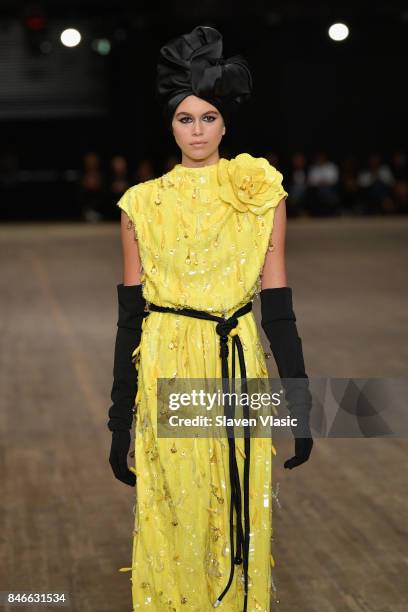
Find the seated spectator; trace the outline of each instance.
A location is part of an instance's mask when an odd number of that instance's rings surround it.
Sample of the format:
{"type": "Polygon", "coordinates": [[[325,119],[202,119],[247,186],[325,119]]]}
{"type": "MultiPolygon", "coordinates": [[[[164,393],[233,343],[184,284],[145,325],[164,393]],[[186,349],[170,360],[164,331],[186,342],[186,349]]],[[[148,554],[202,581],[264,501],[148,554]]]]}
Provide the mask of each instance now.
{"type": "Polygon", "coordinates": [[[357,214],[359,211],[359,187],[357,177],[358,179],[358,161],[354,156],[350,156],[342,161],[340,171],[340,178],[339,191],[342,210],[342,214],[357,214]]]}
{"type": "Polygon", "coordinates": [[[147,159],[142,159],[137,165],[135,173],[135,182],[138,183],[153,179],[155,176],[154,168],[151,160],[147,159]]]}
{"type": "Polygon", "coordinates": [[[398,150],[393,153],[391,160],[391,170],[395,180],[393,187],[393,198],[397,208],[397,212],[401,214],[408,214],[408,167],[407,156],[405,152],[401,150],[398,150]]]}
{"type": "Polygon", "coordinates": [[[116,205],[118,201],[125,191],[131,186],[128,177],[128,166],[127,161],[124,156],[117,155],[112,157],[110,167],[110,175],[108,183],[107,196],[107,204],[105,213],[105,217],[111,219],[115,219],[119,216],[120,218],[120,211],[116,205]]]}
{"type": "Polygon", "coordinates": [[[333,215],[340,213],[340,200],[338,191],[339,175],[339,171],[337,165],[329,160],[326,152],[320,151],[315,156],[315,161],[310,167],[307,178],[308,188],[307,202],[309,211],[315,216],[333,215]]]}
{"type": "Polygon", "coordinates": [[[288,184],[287,213],[288,217],[296,217],[302,215],[307,215],[306,206],[307,184],[307,177],[306,158],[304,154],[300,152],[296,152],[291,159],[291,165],[288,171],[288,184]]]}
{"type": "Polygon", "coordinates": [[[369,155],[368,160],[367,167],[360,172],[358,176],[358,182],[365,208],[365,214],[385,214],[395,212],[396,208],[395,204],[392,198],[392,191],[395,181],[392,173],[388,165],[383,162],[381,156],[374,152],[369,155]]]}
{"type": "Polygon", "coordinates": [[[81,214],[84,220],[93,223],[101,221],[103,217],[104,184],[100,158],[98,154],[94,152],[88,152],[83,159],[83,167],[79,184],[79,195],[81,210],[81,214]]]}

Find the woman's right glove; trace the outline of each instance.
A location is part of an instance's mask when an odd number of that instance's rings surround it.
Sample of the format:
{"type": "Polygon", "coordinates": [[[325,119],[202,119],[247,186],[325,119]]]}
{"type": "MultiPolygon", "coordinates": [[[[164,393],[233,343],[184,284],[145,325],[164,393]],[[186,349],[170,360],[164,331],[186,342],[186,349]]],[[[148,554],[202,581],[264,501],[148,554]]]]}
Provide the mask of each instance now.
{"type": "Polygon", "coordinates": [[[127,286],[120,283],[117,287],[118,301],[118,311],[117,332],[115,345],[113,375],[114,378],[111,393],[112,404],[108,411],[109,419],[107,425],[112,434],[112,440],[109,461],[114,474],[117,479],[131,486],[135,486],[136,476],[128,467],[127,460],[131,439],[130,430],[132,426],[138,379],[137,370],[132,361],[133,353],[140,343],[142,334],[142,324],[144,319],[149,313],[145,311],[146,301],[142,294],[142,284],[127,286]]]}
{"type": "Polygon", "coordinates": [[[309,388],[304,362],[301,339],[298,334],[296,324],[296,319],[292,304],[292,289],[288,287],[265,288],[260,292],[261,306],[261,325],[267,335],[285,391],[285,396],[291,417],[297,418],[298,426],[291,431],[295,436],[295,455],[283,463],[285,468],[292,469],[308,460],[313,446],[313,441],[309,424],[309,420],[312,403],[312,398],[309,388]]]}

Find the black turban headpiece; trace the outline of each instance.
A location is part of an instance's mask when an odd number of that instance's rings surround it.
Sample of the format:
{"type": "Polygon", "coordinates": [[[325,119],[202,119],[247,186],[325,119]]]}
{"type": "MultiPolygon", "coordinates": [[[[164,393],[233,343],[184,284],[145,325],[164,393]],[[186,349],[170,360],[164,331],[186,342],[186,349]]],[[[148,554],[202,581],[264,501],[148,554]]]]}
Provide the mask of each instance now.
{"type": "Polygon", "coordinates": [[[163,110],[167,122],[171,123],[176,108],[184,98],[192,94],[206,100],[219,109],[225,120],[226,115],[248,99],[252,91],[252,77],[247,61],[239,54],[226,59],[222,57],[223,48],[222,35],[214,28],[207,26],[197,26],[191,32],[172,39],[160,49],[157,68],[156,89],[156,97],[163,110]]]}

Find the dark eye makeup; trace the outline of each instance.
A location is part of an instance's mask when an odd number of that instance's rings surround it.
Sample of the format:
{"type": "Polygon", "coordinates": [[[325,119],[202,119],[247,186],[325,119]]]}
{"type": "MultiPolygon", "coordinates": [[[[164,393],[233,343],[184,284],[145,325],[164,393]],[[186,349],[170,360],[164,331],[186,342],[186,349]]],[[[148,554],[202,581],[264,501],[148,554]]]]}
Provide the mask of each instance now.
{"type": "MultiPolygon", "coordinates": [[[[212,115],[206,115],[202,118],[207,119],[211,120],[208,122],[212,122],[215,121],[216,117],[212,115]]],[[[192,117],[185,116],[181,118],[178,120],[182,123],[186,123],[188,122],[184,120],[190,120],[191,118],[192,117]]]]}

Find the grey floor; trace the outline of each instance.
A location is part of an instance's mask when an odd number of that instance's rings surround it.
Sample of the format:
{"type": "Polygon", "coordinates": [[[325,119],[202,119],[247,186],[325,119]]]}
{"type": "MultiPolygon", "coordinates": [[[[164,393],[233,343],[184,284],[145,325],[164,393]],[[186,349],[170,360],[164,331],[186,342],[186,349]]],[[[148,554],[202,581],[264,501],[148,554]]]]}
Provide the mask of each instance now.
{"type": "MultiPolygon", "coordinates": [[[[1,465],[2,479],[1,496],[2,522],[0,555],[1,591],[68,592],[74,612],[131,612],[129,573],[119,573],[117,568],[130,565],[133,491],[113,478],[108,461],[110,436],[105,424],[112,378],[113,347],[116,330],[116,284],[122,280],[119,224],[92,226],[73,224],[0,225],[1,362],[0,375],[1,465]]],[[[275,485],[280,483],[279,503],[274,509],[275,581],[279,603],[273,601],[271,609],[283,612],[406,612],[408,608],[408,548],[407,439],[316,439],[312,460],[292,471],[282,469],[283,461],[292,454],[292,441],[280,440],[273,468],[275,485]]],[[[289,220],[287,243],[287,271],[309,376],[352,377],[407,377],[408,354],[408,311],[407,306],[408,218],[373,218],[367,219],[289,220]]],[[[29,611],[46,608],[30,606],[29,611]]]]}

